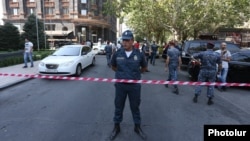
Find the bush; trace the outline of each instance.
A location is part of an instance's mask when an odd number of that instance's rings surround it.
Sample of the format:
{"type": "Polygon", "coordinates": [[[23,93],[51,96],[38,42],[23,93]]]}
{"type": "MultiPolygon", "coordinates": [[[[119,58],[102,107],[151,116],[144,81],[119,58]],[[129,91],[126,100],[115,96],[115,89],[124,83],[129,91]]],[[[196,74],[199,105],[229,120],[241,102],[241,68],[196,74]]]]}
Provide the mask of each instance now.
{"type": "MultiPolygon", "coordinates": [[[[11,57],[1,60],[0,61],[0,67],[5,67],[14,65],[21,64],[24,62],[23,57],[24,56],[20,56],[18,57],[11,57]]],[[[44,51],[37,51],[37,52],[35,51],[33,55],[33,61],[41,60],[42,59],[48,56],[54,52],[50,50],[46,50],[44,51]]]]}

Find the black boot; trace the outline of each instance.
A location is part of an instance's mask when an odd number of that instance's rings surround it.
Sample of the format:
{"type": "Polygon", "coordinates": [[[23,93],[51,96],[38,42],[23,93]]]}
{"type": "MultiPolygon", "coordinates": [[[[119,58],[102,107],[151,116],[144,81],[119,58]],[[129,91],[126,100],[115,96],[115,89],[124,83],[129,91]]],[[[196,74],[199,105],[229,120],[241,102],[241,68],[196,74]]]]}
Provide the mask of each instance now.
{"type": "Polygon", "coordinates": [[[198,95],[196,93],[193,99],[193,102],[196,103],[198,102],[198,95]]]}
{"type": "Polygon", "coordinates": [[[210,96],[207,103],[208,105],[212,105],[213,103],[212,98],[210,96]]]}
{"type": "Polygon", "coordinates": [[[173,92],[178,95],[179,93],[179,91],[177,87],[173,89],[175,90],[173,92]]]}
{"type": "Polygon", "coordinates": [[[134,131],[144,140],[146,140],[146,134],[144,134],[140,126],[140,124],[135,124],[134,131]]]}
{"type": "Polygon", "coordinates": [[[119,124],[115,124],[114,128],[109,138],[110,140],[114,140],[116,137],[120,132],[120,125],[119,124]]]}

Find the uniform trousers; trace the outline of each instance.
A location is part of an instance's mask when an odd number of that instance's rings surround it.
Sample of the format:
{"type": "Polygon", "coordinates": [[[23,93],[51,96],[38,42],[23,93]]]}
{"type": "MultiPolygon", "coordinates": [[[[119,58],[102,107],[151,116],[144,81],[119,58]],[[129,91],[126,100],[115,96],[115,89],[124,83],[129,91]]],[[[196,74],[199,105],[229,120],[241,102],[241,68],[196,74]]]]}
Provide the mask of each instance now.
{"type": "Polygon", "coordinates": [[[114,117],[113,119],[115,123],[119,123],[122,122],[123,118],[123,113],[127,96],[128,96],[130,105],[131,113],[132,111],[133,120],[135,124],[139,124],[141,123],[140,110],[139,108],[141,100],[140,96],[141,94],[141,84],[120,83],[119,83],[115,83],[115,110],[114,117]]]}

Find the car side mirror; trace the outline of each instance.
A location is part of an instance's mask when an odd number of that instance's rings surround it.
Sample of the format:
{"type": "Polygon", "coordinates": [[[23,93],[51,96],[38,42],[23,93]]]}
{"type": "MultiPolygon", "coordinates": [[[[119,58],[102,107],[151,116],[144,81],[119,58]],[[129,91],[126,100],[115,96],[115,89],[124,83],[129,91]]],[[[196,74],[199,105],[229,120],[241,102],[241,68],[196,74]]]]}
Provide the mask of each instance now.
{"type": "Polygon", "coordinates": [[[82,52],[81,56],[82,55],[86,55],[88,53],[86,52],[82,52]]]}

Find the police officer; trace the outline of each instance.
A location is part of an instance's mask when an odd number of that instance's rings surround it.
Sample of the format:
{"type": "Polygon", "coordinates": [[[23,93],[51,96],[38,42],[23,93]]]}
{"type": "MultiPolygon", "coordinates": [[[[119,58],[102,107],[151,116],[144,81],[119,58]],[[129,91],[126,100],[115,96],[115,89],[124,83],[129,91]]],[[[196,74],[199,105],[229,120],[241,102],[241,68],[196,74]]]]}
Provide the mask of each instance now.
{"type": "MultiPolygon", "coordinates": [[[[169,48],[167,53],[166,66],[166,71],[169,70],[169,76],[168,80],[176,81],[177,79],[177,77],[178,69],[179,71],[182,63],[181,59],[180,52],[179,50],[175,48],[175,46],[174,42],[171,41],[169,44],[169,48]]],[[[179,94],[178,86],[176,85],[174,85],[174,93],[179,94]]],[[[165,85],[166,87],[169,85],[165,85]]]]}
{"type": "MultiPolygon", "coordinates": [[[[142,47],[142,52],[144,53],[146,60],[148,66],[148,62],[151,56],[151,51],[150,47],[145,40],[144,43],[142,47]]],[[[146,72],[150,72],[149,71],[147,67],[146,72]]]]}
{"type": "MultiPolygon", "coordinates": [[[[193,55],[192,58],[196,59],[200,59],[201,64],[200,71],[198,77],[198,81],[201,82],[207,82],[205,81],[211,82],[215,82],[217,73],[221,71],[222,63],[221,59],[219,55],[213,51],[214,45],[213,43],[208,43],[207,46],[207,51],[201,52],[193,55]],[[216,67],[218,63],[218,69],[216,67]],[[216,71],[218,70],[218,72],[216,71]]],[[[207,104],[210,105],[214,104],[213,103],[212,99],[214,95],[213,96],[214,90],[214,86],[208,86],[207,93],[208,100],[207,104]]],[[[200,96],[201,90],[202,85],[197,85],[195,91],[195,95],[192,102],[197,103],[198,99],[199,94],[200,96]]]]}
{"type": "MultiPolygon", "coordinates": [[[[123,47],[113,54],[111,61],[111,64],[112,68],[115,72],[115,78],[118,79],[127,79],[140,80],[141,78],[141,73],[145,71],[147,67],[147,65],[144,54],[139,51],[139,50],[134,48],[133,46],[134,40],[133,33],[129,30],[127,30],[123,32],[122,37],[123,43],[123,47]]],[[[140,110],[139,107],[141,99],[140,97],[141,95],[141,84],[137,83],[115,83],[115,111],[113,120],[115,125],[113,130],[110,136],[110,140],[113,140],[119,134],[120,130],[120,123],[122,122],[123,118],[123,112],[125,104],[126,98],[128,96],[130,104],[130,108],[132,113],[134,124],[135,124],[134,131],[144,139],[146,138],[145,134],[142,131],[140,126],[141,124],[140,110]]]]}
{"type": "Polygon", "coordinates": [[[112,45],[111,46],[109,41],[108,40],[107,44],[104,49],[106,56],[107,62],[107,64],[110,68],[110,61],[113,50],[112,45]]]}
{"type": "Polygon", "coordinates": [[[151,54],[150,63],[153,65],[155,65],[155,60],[158,49],[158,47],[155,42],[154,40],[153,43],[151,46],[151,50],[152,50],[151,54]]]}

